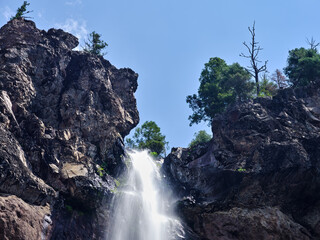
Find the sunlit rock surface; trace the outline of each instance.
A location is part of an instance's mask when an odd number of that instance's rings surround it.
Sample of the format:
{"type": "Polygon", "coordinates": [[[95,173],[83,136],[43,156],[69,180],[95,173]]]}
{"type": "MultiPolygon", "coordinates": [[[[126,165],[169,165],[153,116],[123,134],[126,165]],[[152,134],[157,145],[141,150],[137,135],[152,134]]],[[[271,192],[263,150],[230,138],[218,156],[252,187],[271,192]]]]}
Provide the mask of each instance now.
{"type": "Polygon", "coordinates": [[[0,219],[1,239],[7,240],[16,239],[47,239],[51,230],[52,226],[52,221],[50,217],[50,209],[49,205],[42,206],[26,203],[22,199],[17,197],[13,195],[9,195],[5,196],[3,194],[0,198],[0,219]]]}
{"type": "Polygon", "coordinates": [[[285,89],[272,99],[261,98],[229,107],[225,113],[216,117],[212,122],[213,138],[211,142],[190,149],[184,148],[174,148],[164,162],[163,171],[181,199],[177,207],[177,211],[180,215],[195,232],[204,239],[320,239],[320,128],[320,95],[319,84],[310,87],[295,89],[285,89]]]}
{"type": "Polygon", "coordinates": [[[79,44],[77,38],[61,30],[52,29],[45,31],[38,30],[33,22],[22,19],[17,19],[9,22],[0,29],[0,203],[0,222],[9,228],[0,227],[0,239],[41,239],[40,228],[44,229],[46,224],[39,226],[49,214],[51,221],[47,220],[46,235],[52,239],[103,239],[105,226],[108,222],[108,211],[104,204],[110,197],[115,186],[114,177],[121,172],[125,165],[121,157],[123,153],[123,138],[137,125],[139,118],[134,93],[137,88],[137,74],[130,69],[117,69],[101,57],[71,50],[79,44]],[[35,209],[39,209],[47,205],[46,211],[31,214],[29,223],[24,217],[17,221],[11,221],[13,217],[6,214],[11,209],[25,208],[20,216],[27,215],[35,209]],[[27,224],[34,224],[34,231],[25,231],[27,224]],[[18,233],[12,238],[12,228],[18,233]]]}

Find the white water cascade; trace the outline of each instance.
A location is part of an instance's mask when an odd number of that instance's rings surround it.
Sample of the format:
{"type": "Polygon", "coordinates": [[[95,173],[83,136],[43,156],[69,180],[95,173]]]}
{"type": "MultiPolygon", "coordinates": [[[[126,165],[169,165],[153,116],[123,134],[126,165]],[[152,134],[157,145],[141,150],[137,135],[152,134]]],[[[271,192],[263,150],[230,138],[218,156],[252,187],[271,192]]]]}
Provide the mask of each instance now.
{"type": "Polygon", "coordinates": [[[112,206],[113,210],[110,227],[108,232],[107,240],[177,240],[184,239],[184,232],[180,223],[168,207],[169,201],[168,195],[160,176],[159,169],[154,161],[147,151],[134,151],[128,153],[131,159],[131,163],[126,182],[118,191],[113,200],[112,206]]]}

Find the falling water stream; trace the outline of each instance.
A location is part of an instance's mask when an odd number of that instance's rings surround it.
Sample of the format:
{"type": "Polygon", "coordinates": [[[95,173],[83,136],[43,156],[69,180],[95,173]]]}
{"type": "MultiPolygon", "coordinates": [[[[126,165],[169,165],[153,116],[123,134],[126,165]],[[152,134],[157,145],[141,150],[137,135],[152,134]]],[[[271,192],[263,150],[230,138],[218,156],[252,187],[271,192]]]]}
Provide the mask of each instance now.
{"type": "Polygon", "coordinates": [[[113,210],[111,222],[107,240],[175,240],[184,239],[184,232],[180,223],[170,210],[168,192],[163,183],[160,175],[159,168],[147,151],[134,151],[128,153],[131,160],[131,165],[129,169],[127,179],[121,188],[117,190],[112,205],[113,210]]]}

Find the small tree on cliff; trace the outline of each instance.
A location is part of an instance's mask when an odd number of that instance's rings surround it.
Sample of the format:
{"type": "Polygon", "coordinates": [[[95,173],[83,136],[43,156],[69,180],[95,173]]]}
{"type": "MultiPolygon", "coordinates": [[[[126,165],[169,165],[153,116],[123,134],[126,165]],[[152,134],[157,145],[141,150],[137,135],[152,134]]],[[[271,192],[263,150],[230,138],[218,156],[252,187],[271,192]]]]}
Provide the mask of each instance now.
{"type": "Polygon", "coordinates": [[[106,54],[102,52],[103,49],[108,46],[108,44],[99,38],[102,36],[94,31],[89,35],[88,40],[89,41],[85,41],[85,46],[83,50],[92,54],[102,56],[106,54]]]}
{"type": "Polygon", "coordinates": [[[237,63],[228,66],[223,59],[216,57],[214,58],[210,58],[209,62],[205,64],[205,67],[202,71],[199,79],[200,83],[200,86],[198,90],[198,94],[195,94],[187,96],[186,101],[191,109],[193,110],[193,114],[189,116],[190,124],[191,125],[195,123],[197,124],[203,121],[207,121],[211,122],[212,118],[217,114],[223,112],[228,105],[237,101],[245,100],[251,97],[254,86],[252,81],[250,81],[251,77],[249,72],[237,63]]]}
{"type": "Polygon", "coordinates": [[[204,130],[201,130],[193,135],[196,137],[191,141],[188,147],[192,147],[196,145],[201,143],[205,143],[211,140],[212,136],[209,134],[204,130]]]}
{"type": "Polygon", "coordinates": [[[21,7],[17,9],[17,12],[15,16],[12,16],[10,20],[21,18],[26,16],[24,15],[27,14],[33,11],[27,11],[27,9],[26,9],[28,5],[29,5],[31,4],[26,1],[24,1],[21,7]]]}
{"type": "Polygon", "coordinates": [[[276,69],[274,73],[273,72],[271,80],[276,83],[279,89],[287,88],[289,86],[288,84],[288,80],[282,73],[279,69],[276,69]]]}
{"type": "Polygon", "coordinates": [[[273,82],[269,80],[266,74],[265,73],[261,82],[260,80],[260,90],[259,97],[269,97],[274,96],[276,95],[278,90],[277,85],[273,82]]]}
{"type": "Polygon", "coordinates": [[[305,86],[309,84],[309,83],[313,83],[320,80],[320,54],[318,53],[316,48],[304,49],[306,48],[297,48],[289,51],[289,55],[287,61],[287,67],[284,68],[284,72],[289,78],[289,83],[294,87],[305,86]]]}
{"type": "Polygon", "coordinates": [[[161,134],[160,129],[160,127],[153,121],[147,121],[140,127],[136,128],[133,137],[131,138],[126,139],[126,143],[128,147],[142,149],[146,149],[150,150],[153,154],[154,155],[159,156],[157,155],[165,154],[166,146],[169,143],[165,141],[165,136],[161,134]]]}

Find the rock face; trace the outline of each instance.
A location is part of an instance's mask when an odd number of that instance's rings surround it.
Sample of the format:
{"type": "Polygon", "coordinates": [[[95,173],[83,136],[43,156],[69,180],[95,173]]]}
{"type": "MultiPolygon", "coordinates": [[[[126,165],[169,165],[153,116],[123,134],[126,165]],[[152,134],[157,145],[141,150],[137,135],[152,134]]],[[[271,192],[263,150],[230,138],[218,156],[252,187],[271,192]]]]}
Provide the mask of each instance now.
{"type": "Polygon", "coordinates": [[[49,235],[47,234],[51,231],[52,221],[50,217],[50,206],[40,206],[28,204],[19,198],[13,195],[7,196],[0,196],[0,219],[1,239],[7,240],[16,239],[47,239],[49,235]]]}
{"type": "Polygon", "coordinates": [[[117,69],[104,58],[85,53],[71,50],[79,44],[77,38],[61,30],[51,29],[47,32],[37,29],[33,22],[22,19],[16,19],[9,22],[0,29],[0,239],[103,239],[105,226],[108,222],[108,210],[104,204],[110,197],[115,187],[114,178],[124,169],[123,152],[123,139],[138,123],[139,117],[134,96],[137,86],[137,74],[130,69],[117,69]],[[16,216],[10,215],[9,211],[16,212],[16,216]]]}
{"type": "Polygon", "coordinates": [[[176,189],[180,198],[177,210],[186,223],[203,239],[320,239],[320,90],[318,85],[294,90],[290,89],[281,90],[273,99],[259,98],[253,101],[241,103],[229,107],[225,113],[214,118],[212,124],[213,138],[209,143],[196,146],[192,149],[180,148],[173,149],[171,153],[165,160],[163,169],[169,181],[176,189]]]}

